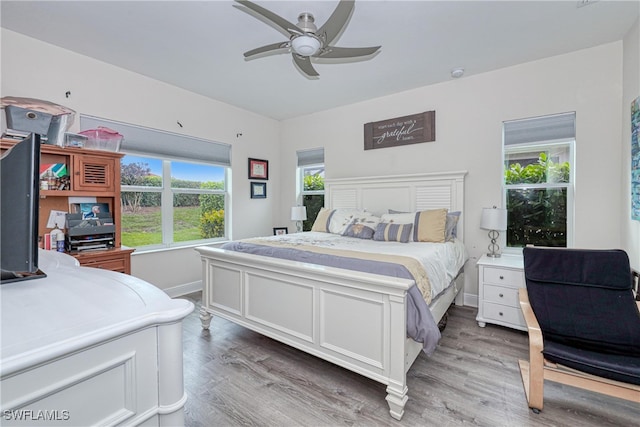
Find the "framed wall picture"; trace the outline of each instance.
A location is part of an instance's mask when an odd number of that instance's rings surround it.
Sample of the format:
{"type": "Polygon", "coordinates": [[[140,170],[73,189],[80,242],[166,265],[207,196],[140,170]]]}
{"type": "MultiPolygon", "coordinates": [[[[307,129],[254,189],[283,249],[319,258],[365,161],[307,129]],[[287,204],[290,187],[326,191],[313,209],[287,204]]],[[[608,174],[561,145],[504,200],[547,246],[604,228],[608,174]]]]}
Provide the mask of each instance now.
{"type": "Polygon", "coordinates": [[[268,161],[264,160],[249,158],[248,161],[248,179],[257,179],[268,180],[268,161]]]}
{"type": "Polygon", "coordinates": [[[273,234],[276,235],[281,235],[288,234],[288,227],[274,227],[273,230],[273,234]]]}
{"type": "Polygon", "coordinates": [[[251,182],[251,198],[266,198],[267,196],[266,183],[255,182],[251,182]]]}

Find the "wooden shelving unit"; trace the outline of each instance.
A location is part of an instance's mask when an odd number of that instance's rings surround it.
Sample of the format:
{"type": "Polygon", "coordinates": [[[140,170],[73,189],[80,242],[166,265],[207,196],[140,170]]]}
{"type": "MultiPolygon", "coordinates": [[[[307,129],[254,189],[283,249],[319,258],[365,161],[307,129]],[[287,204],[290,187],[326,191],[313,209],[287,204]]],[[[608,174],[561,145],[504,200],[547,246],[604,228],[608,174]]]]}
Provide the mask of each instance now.
{"type": "MultiPolygon", "coordinates": [[[[134,249],[121,249],[121,225],[120,180],[120,160],[124,155],[120,153],[69,147],[65,148],[52,145],[41,144],[41,164],[65,164],[70,178],[70,188],[61,190],[40,190],[39,219],[39,237],[48,233],[52,230],[46,226],[51,210],[69,212],[69,197],[95,197],[97,203],[107,203],[115,225],[115,243],[112,249],[80,253],[70,253],[83,265],[106,269],[130,274],[130,255],[134,249]]],[[[17,143],[13,140],[1,139],[0,148],[3,152],[17,143]]]]}

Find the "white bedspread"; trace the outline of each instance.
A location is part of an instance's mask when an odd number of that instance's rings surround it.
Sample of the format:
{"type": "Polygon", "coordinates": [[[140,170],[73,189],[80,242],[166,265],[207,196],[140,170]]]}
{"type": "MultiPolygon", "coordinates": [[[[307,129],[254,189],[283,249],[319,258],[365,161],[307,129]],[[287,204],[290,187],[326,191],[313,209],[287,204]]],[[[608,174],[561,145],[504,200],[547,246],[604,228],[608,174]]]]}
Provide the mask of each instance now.
{"type": "Polygon", "coordinates": [[[432,296],[431,300],[435,299],[451,282],[456,276],[466,261],[468,256],[463,243],[457,239],[453,241],[444,243],[412,242],[407,243],[380,241],[347,237],[336,234],[317,232],[300,233],[272,236],[260,239],[285,242],[289,244],[312,245],[335,249],[387,254],[411,257],[419,261],[424,267],[431,286],[432,296]]]}

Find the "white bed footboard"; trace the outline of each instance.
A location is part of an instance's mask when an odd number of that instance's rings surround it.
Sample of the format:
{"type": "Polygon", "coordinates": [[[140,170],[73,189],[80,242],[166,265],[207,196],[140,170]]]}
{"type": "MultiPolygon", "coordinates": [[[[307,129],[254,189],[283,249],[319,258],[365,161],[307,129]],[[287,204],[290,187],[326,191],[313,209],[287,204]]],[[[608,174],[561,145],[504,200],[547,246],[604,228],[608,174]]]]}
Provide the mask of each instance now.
{"type": "Polygon", "coordinates": [[[405,351],[406,337],[406,322],[405,303],[408,289],[415,283],[411,280],[388,277],[246,254],[200,246],[198,251],[202,256],[204,285],[201,318],[204,328],[208,328],[211,315],[219,316],[382,383],[386,384],[391,415],[398,420],[402,417],[407,399],[406,366],[412,363],[405,351]]]}

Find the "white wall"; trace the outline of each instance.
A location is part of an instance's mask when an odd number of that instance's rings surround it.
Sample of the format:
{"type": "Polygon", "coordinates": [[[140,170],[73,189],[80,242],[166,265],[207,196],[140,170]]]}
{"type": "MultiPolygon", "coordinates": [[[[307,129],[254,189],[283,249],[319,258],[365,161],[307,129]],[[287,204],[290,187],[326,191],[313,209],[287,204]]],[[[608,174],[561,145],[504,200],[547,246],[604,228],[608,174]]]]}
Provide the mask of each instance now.
{"type": "Polygon", "coordinates": [[[502,205],[501,184],[502,171],[501,142],[502,121],[570,111],[576,111],[577,121],[575,216],[575,246],[580,247],[620,247],[621,229],[616,213],[621,203],[620,187],[621,136],[622,41],[597,47],[413,90],[285,121],[282,128],[283,206],[290,206],[294,201],[295,150],[325,146],[326,177],[331,178],[456,170],[467,170],[465,209],[465,241],[471,259],[467,266],[466,290],[468,303],[473,303],[477,290],[477,272],[474,261],[486,251],[488,240],[486,232],[479,229],[481,208],[502,205]],[[363,151],[363,124],[402,116],[429,110],[436,110],[436,142],[363,151]]]}
{"type": "MultiPolygon", "coordinates": [[[[628,213],[616,216],[620,210],[628,212],[629,126],[628,110],[631,100],[638,95],[638,24],[624,39],[624,62],[622,41],[589,49],[417,89],[282,122],[275,121],[3,29],[0,34],[2,38],[2,96],[24,96],[50,100],[72,108],[78,112],[232,144],[233,239],[270,234],[273,226],[293,226],[288,217],[290,208],[295,202],[295,150],[325,146],[326,174],[331,178],[467,169],[465,239],[471,259],[468,264],[466,290],[470,303],[477,293],[475,260],[485,251],[488,241],[485,231],[479,229],[481,207],[501,205],[501,124],[505,120],[570,111],[577,111],[576,216],[576,247],[625,247],[638,260],[640,233],[638,223],[630,221],[628,213]],[[436,109],[436,141],[409,146],[363,151],[363,123],[421,112],[436,109]],[[269,159],[268,199],[249,199],[247,157],[269,159]],[[26,62],[30,58],[43,66],[35,67],[26,62]],[[65,91],[71,91],[71,98],[64,98],[65,91]],[[178,119],[185,127],[177,127],[178,119]]],[[[194,249],[178,249],[170,251],[133,255],[132,273],[168,291],[184,288],[200,280],[200,264],[194,249]]]]}
{"type": "Polygon", "coordinates": [[[640,19],[626,35],[623,41],[624,52],[623,69],[622,129],[622,138],[621,142],[622,152],[622,161],[621,168],[622,172],[621,183],[621,203],[620,216],[622,239],[622,248],[626,250],[629,256],[632,267],[640,272],[640,221],[631,220],[630,215],[631,200],[630,195],[630,168],[631,162],[630,143],[631,139],[630,106],[632,101],[640,96],[640,19]]]}
{"type": "MultiPolygon", "coordinates": [[[[233,238],[270,234],[274,223],[274,214],[279,206],[277,189],[279,181],[279,122],[175,87],[19,34],[2,28],[1,32],[2,62],[1,95],[39,98],[64,105],[80,113],[207,139],[232,144],[232,210],[233,238]],[[270,174],[267,199],[251,199],[247,170],[247,157],[266,159],[270,161],[270,174]],[[71,92],[70,98],[64,97],[67,91],[71,92]],[[178,127],[177,121],[181,122],[185,128],[178,127]]],[[[148,281],[165,290],[201,281],[201,266],[197,253],[191,248],[134,255],[132,261],[132,274],[148,281]]],[[[77,130],[78,119],[71,130],[77,130]]]]}

